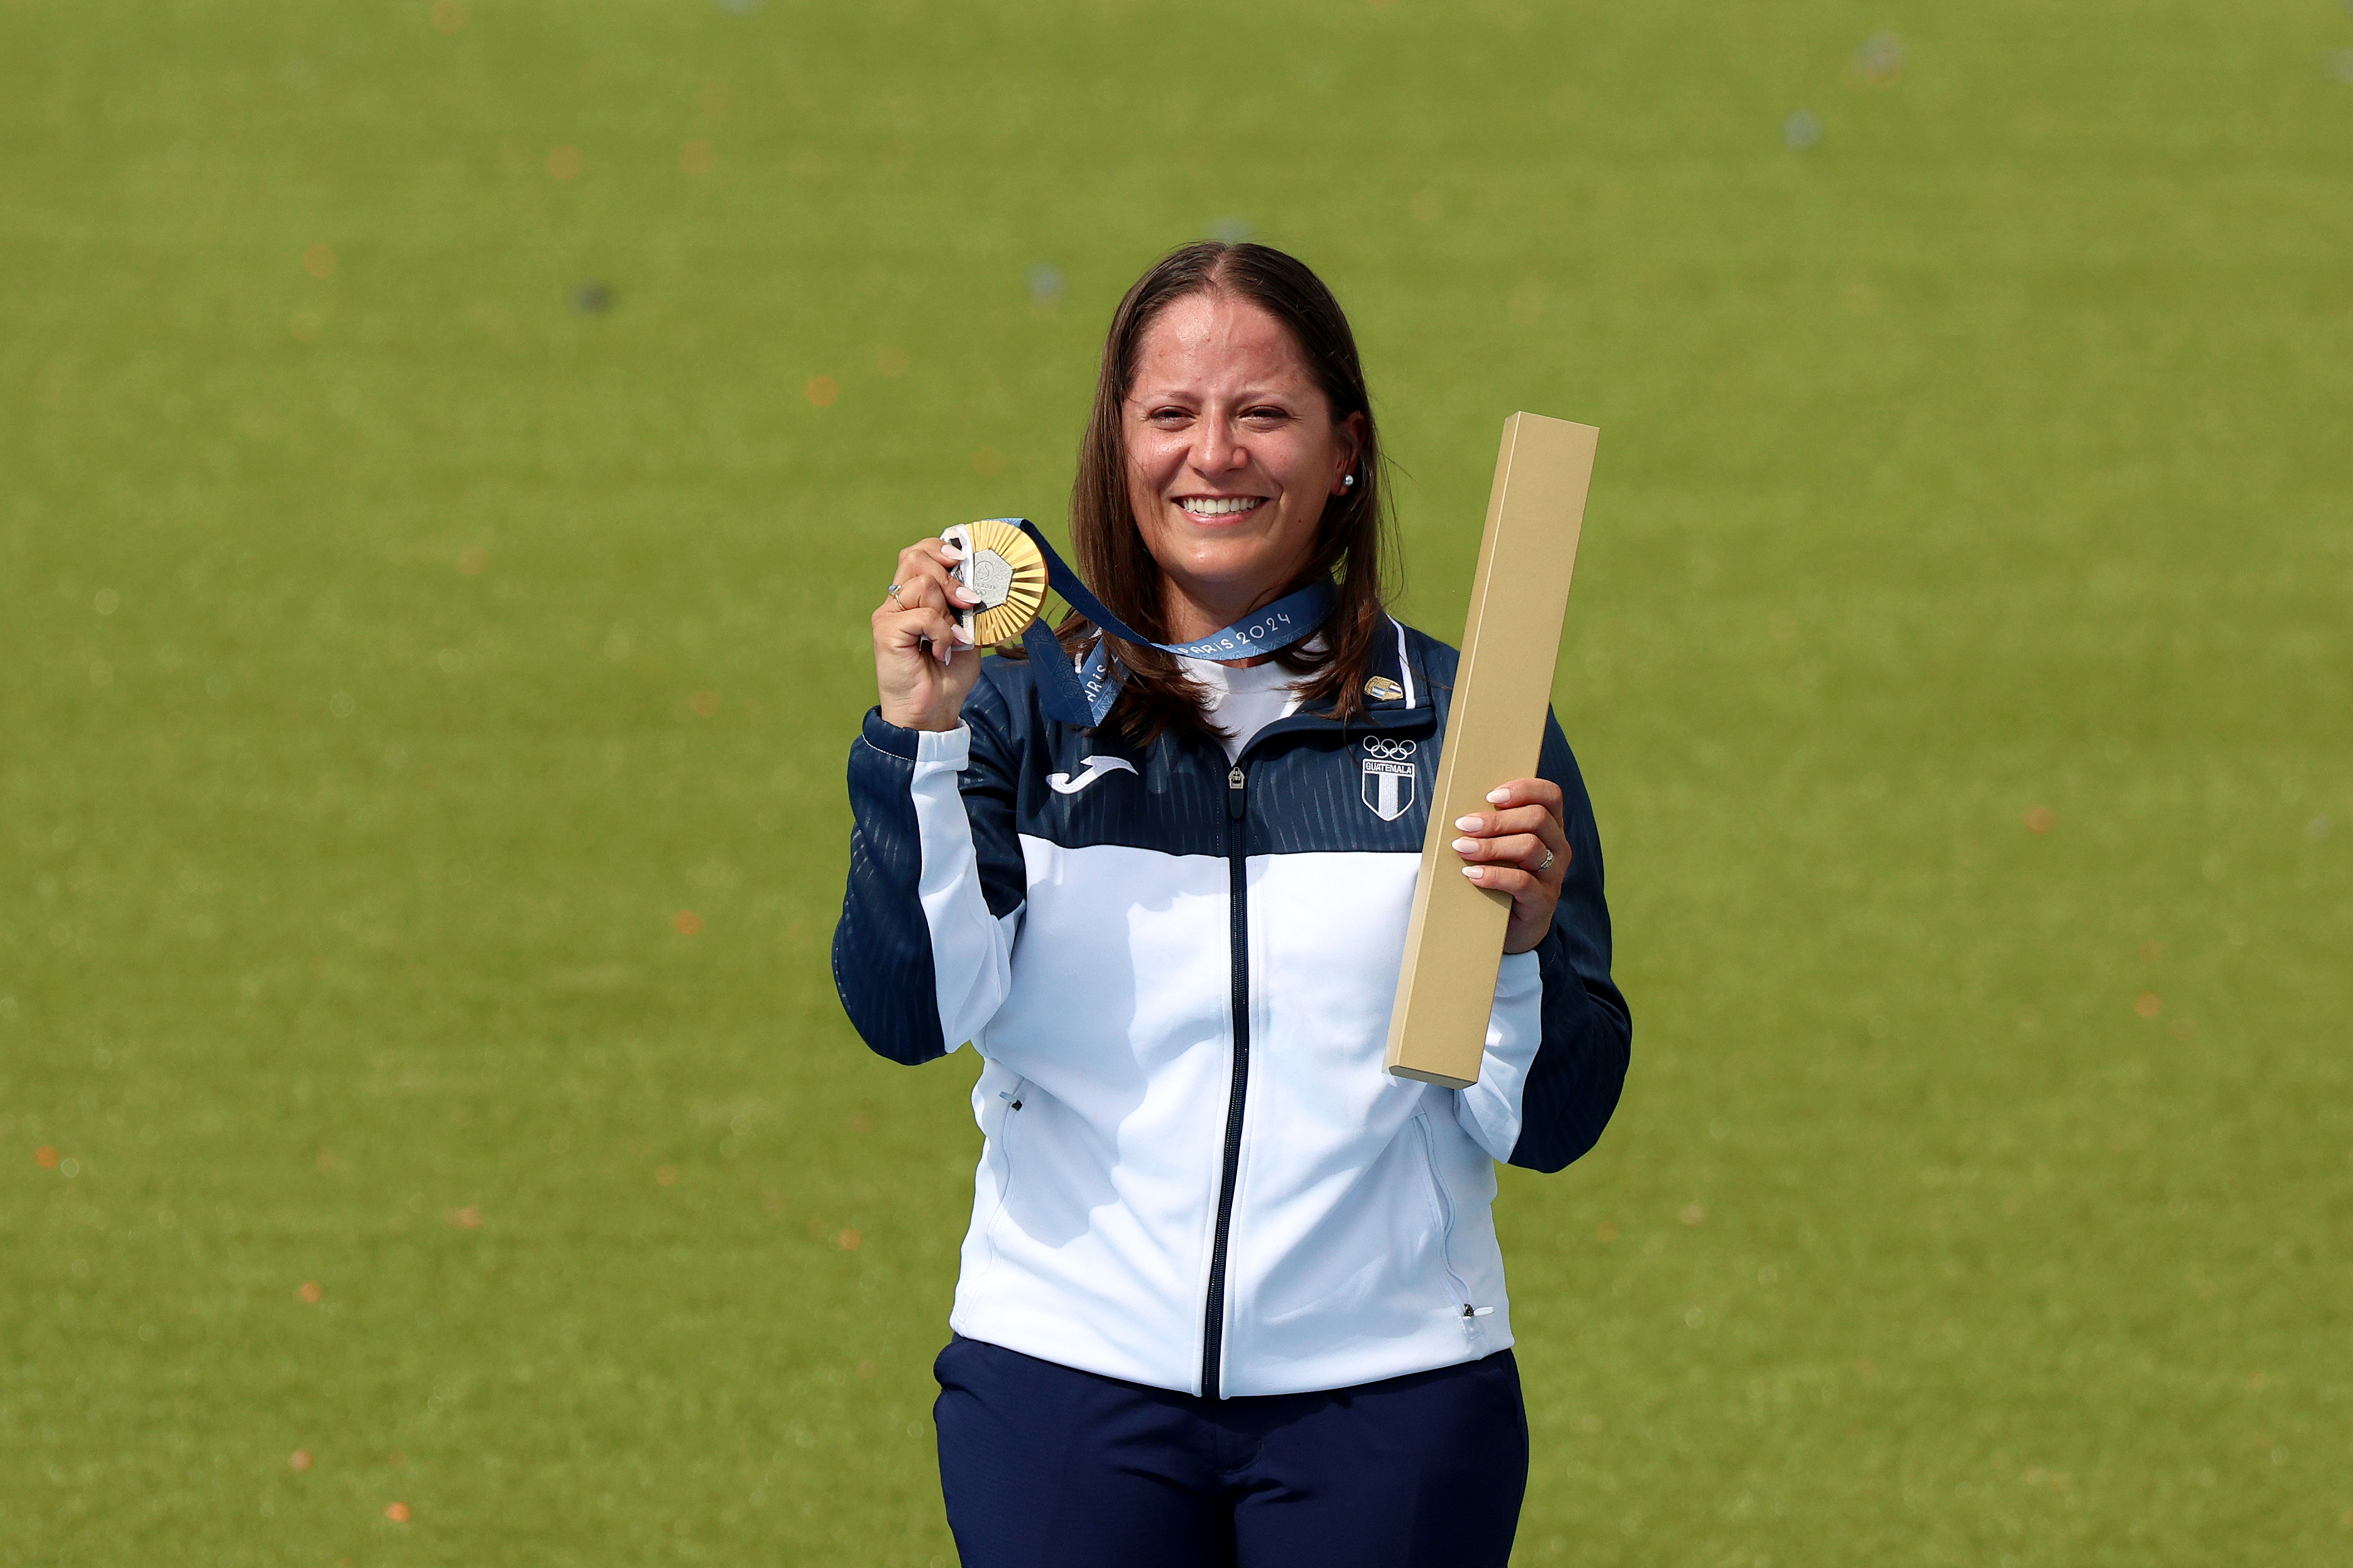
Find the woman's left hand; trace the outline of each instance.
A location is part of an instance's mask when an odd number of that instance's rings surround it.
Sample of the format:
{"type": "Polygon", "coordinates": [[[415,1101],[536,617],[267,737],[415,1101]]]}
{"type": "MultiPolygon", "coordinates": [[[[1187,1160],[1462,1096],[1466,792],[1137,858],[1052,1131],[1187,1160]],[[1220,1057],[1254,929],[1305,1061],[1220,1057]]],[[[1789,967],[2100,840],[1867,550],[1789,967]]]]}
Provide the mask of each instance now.
{"type": "Polygon", "coordinates": [[[1562,795],[1558,785],[1543,778],[1514,779],[1489,794],[1490,810],[1456,820],[1460,834],[1451,846],[1465,860],[1464,874],[1478,887],[1511,895],[1513,904],[1504,948],[1506,954],[1528,952],[1540,942],[1550,925],[1573,853],[1565,834],[1562,795]]]}

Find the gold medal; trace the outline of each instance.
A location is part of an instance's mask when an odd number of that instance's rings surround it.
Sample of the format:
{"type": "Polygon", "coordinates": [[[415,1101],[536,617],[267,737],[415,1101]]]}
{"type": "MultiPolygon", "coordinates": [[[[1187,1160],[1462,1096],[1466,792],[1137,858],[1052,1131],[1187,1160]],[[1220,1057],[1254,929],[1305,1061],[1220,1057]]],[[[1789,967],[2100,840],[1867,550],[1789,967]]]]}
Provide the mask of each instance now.
{"type": "Polygon", "coordinates": [[[1048,575],[1044,560],[1036,544],[1014,524],[999,520],[986,520],[946,529],[942,539],[962,548],[965,557],[954,570],[958,582],[980,596],[980,605],[957,611],[957,619],[972,635],[976,646],[984,647],[1018,638],[1039,613],[1048,588],[1048,575]]]}

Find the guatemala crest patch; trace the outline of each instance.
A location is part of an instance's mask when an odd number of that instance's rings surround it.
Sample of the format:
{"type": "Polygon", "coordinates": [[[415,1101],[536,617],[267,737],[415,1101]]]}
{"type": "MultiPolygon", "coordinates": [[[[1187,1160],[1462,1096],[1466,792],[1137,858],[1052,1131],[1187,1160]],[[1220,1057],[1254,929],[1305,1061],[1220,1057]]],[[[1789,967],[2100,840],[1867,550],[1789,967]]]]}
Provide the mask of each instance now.
{"type": "Polygon", "coordinates": [[[1394,821],[1410,808],[1414,803],[1417,768],[1412,759],[1418,745],[1413,740],[1374,736],[1363,741],[1361,798],[1366,806],[1383,821],[1394,821]]]}

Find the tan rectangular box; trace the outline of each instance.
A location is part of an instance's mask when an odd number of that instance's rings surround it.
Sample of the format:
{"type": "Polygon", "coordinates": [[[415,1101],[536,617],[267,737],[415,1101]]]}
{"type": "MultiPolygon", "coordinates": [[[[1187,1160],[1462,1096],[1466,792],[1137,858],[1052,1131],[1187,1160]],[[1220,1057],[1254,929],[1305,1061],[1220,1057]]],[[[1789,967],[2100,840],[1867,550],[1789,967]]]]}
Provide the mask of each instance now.
{"type": "Polygon", "coordinates": [[[1486,809],[1488,790],[1535,773],[1599,434],[1598,428],[1521,412],[1505,422],[1430,817],[1385,1062],[1393,1075],[1453,1088],[1468,1087],[1478,1079],[1511,903],[1509,896],[1480,889],[1461,874],[1461,859],[1450,848],[1459,816],[1486,809]]]}

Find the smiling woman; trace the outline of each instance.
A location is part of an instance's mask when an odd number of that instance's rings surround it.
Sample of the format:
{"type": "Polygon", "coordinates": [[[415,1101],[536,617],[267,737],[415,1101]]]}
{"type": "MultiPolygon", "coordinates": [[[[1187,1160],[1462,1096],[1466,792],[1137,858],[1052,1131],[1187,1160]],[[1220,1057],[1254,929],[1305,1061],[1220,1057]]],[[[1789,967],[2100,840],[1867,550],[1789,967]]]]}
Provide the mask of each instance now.
{"type": "Polygon", "coordinates": [[[1283,324],[1251,302],[1226,293],[1198,293],[1173,301],[1153,323],[1121,411],[1128,510],[1145,554],[1161,571],[1168,636],[1189,641],[1246,615],[1264,584],[1300,582],[1314,563],[1329,499],[1348,494],[1369,425],[1364,410],[1339,413],[1309,370],[1300,347],[1283,324]]]}
{"type": "MultiPolygon", "coordinates": [[[[1334,573],[1337,595],[1319,636],[1273,656],[1294,675],[1309,675],[1302,698],[1331,700],[1342,719],[1361,712],[1364,664],[1387,617],[1381,595],[1385,540],[1381,456],[1356,348],[1344,313],[1316,277],[1294,258],[1265,247],[1201,244],[1179,249],[1133,288],[1112,322],[1073,493],[1071,532],[1083,573],[1114,615],[1159,641],[1193,641],[1308,581],[1334,573]]],[[[1119,727],[1143,739],[1166,725],[1193,723],[1205,697],[1200,683],[1163,650],[1115,639],[1113,651],[1128,677],[1119,727]]],[[[1075,616],[1060,629],[1074,651],[1093,631],[1075,616]]]]}
{"type": "Polygon", "coordinates": [[[1597,831],[1567,740],[1548,724],[1536,777],[1504,781],[1455,830],[1464,874],[1513,900],[1479,1080],[1459,1092],[1388,1076],[1381,1064],[1455,670],[1455,651],[1392,619],[1381,601],[1380,453],[1356,345],[1339,305],[1304,264],[1264,247],[1202,243],[1172,253],[1129,290],[1110,328],[1074,491],[1071,530],[1101,625],[1073,612],[1036,651],[984,658],[959,629],[961,550],[934,537],[908,546],[871,624],[880,697],[849,762],[856,828],[834,970],[845,1008],[877,1053],[912,1065],[972,1044],[986,1059],[973,1099],[985,1142],[935,1412],[946,1510],[966,1564],[1490,1564],[1507,1561],[1529,1461],[1493,1204],[1496,1161],[1556,1171],[1592,1146],[1620,1092],[1631,1026],[1612,980],[1597,831]],[[1062,704],[1058,658],[1109,672],[1108,708],[1062,704]],[[1198,656],[1239,646],[1272,650],[1224,662],[1198,656]]]}

